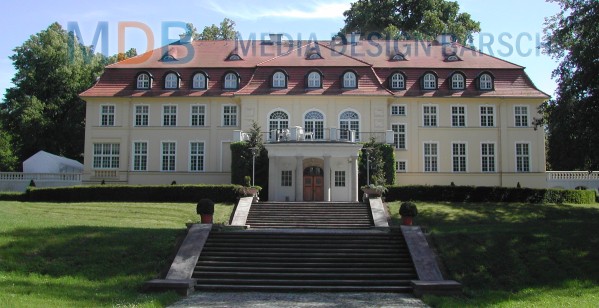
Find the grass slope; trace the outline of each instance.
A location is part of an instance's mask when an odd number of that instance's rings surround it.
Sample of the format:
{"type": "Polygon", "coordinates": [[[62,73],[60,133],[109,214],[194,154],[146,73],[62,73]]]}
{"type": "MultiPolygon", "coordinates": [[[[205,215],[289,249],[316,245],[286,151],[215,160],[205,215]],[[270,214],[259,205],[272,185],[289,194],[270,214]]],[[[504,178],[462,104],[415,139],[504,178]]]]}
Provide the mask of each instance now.
{"type": "MultiPolygon", "coordinates": [[[[161,307],[171,303],[179,298],[175,293],[145,294],[139,292],[141,285],[167,267],[172,260],[176,242],[185,234],[185,223],[189,220],[197,221],[194,204],[101,203],[74,203],[70,204],[44,203],[0,202],[0,307],[89,307],[110,306],[133,307],[161,307]]],[[[216,205],[215,222],[220,223],[227,222],[233,205],[216,205]]]]}
{"type": "MultiPolygon", "coordinates": [[[[425,302],[436,307],[551,307],[562,306],[581,307],[596,307],[599,302],[599,226],[599,205],[536,205],[524,204],[418,203],[419,216],[414,220],[427,231],[450,278],[462,282],[466,293],[462,298],[426,297],[425,302]]],[[[393,202],[388,204],[395,224],[399,224],[398,210],[399,202],[393,202]]]]}

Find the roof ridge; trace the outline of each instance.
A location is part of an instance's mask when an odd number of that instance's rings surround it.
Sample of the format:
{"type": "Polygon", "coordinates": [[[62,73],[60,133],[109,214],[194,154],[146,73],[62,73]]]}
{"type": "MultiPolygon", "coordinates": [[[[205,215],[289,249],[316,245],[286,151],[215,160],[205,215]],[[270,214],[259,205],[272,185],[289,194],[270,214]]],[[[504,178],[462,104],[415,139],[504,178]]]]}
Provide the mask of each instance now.
{"type": "Polygon", "coordinates": [[[483,52],[464,45],[457,42],[454,43],[465,49],[467,49],[485,56],[487,56],[500,61],[513,65],[521,69],[525,69],[525,67],[506,60],[504,59],[499,58],[493,55],[488,54],[483,52]]]}
{"type": "Polygon", "coordinates": [[[316,43],[319,45],[332,51],[346,57],[362,63],[368,65],[369,67],[373,67],[373,64],[356,58],[352,56],[350,56],[344,53],[338,51],[317,41],[316,43]]]}
{"type": "Polygon", "coordinates": [[[261,66],[261,65],[279,58],[287,55],[310,44],[312,42],[310,41],[306,43],[306,44],[298,46],[297,48],[292,49],[287,52],[274,57],[264,61],[256,64],[256,67],[261,66]]]}

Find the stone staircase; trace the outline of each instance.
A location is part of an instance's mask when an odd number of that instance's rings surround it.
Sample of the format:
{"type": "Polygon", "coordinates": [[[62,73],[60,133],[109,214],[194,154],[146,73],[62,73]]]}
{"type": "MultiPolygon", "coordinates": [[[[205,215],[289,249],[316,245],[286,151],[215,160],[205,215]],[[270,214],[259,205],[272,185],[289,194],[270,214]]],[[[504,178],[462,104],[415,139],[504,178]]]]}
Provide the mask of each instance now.
{"type": "Polygon", "coordinates": [[[290,203],[268,202],[266,203],[256,203],[252,204],[248,214],[246,224],[253,229],[258,228],[303,228],[336,229],[342,228],[349,229],[357,229],[372,228],[373,222],[370,206],[364,203],[302,203],[296,202],[290,203]]]}
{"type": "Polygon", "coordinates": [[[356,230],[313,230],[279,229],[275,230],[218,231],[210,232],[197,263],[192,278],[197,280],[194,289],[205,291],[228,291],[305,292],[309,291],[364,292],[412,292],[410,281],[418,278],[404,239],[400,231],[356,230]]]}

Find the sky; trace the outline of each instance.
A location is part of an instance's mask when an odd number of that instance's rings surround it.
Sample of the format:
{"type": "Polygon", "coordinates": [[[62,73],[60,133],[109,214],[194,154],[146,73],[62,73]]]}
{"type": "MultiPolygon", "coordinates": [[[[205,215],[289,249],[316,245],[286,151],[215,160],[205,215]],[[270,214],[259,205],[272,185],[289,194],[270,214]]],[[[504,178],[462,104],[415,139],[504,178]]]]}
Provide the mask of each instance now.
{"type": "MultiPolygon", "coordinates": [[[[107,47],[101,44],[102,39],[98,40],[96,51],[101,52],[105,50],[111,55],[118,52],[119,38],[123,39],[125,49],[136,48],[139,53],[146,51],[149,43],[156,49],[166,42],[176,39],[184,30],[173,26],[190,22],[200,30],[205,26],[219,23],[226,17],[234,20],[243,40],[255,35],[256,39],[271,33],[283,33],[294,39],[308,39],[329,40],[344,24],[343,12],[356,0],[313,0],[291,1],[237,0],[163,1],[127,1],[105,0],[101,1],[57,0],[52,1],[22,0],[3,4],[4,17],[0,19],[2,34],[0,41],[0,94],[4,95],[5,89],[13,86],[11,80],[15,73],[10,57],[14,52],[14,48],[19,46],[31,36],[45,29],[53,22],[58,22],[67,30],[69,24],[78,26],[84,44],[91,45],[98,25],[102,23],[108,27],[107,47]],[[148,26],[151,32],[148,38],[139,28],[129,27],[120,35],[118,29],[120,25],[132,25],[132,22],[148,26]]],[[[481,23],[481,32],[475,36],[474,45],[485,53],[525,67],[528,74],[539,89],[550,95],[554,94],[557,85],[550,75],[559,62],[541,53],[537,47],[542,39],[545,19],[559,12],[559,5],[541,0],[457,0],[461,12],[469,12],[473,19],[481,23]]]]}

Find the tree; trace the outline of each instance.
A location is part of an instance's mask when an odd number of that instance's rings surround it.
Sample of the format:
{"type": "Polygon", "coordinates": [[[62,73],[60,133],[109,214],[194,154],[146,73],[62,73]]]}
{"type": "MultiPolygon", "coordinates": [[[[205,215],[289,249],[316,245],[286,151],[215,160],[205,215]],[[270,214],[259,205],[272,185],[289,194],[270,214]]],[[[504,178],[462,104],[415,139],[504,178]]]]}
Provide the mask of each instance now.
{"type": "Polygon", "coordinates": [[[18,160],[13,151],[12,140],[11,136],[6,132],[0,130],[0,172],[14,171],[16,168],[18,160]]]}
{"type": "Polygon", "coordinates": [[[186,25],[187,31],[181,36],[187,37],[191,37],[195,40],[229,40],[234,39],[237,35],[235,28],[235,22],[229,18],[225,18],[218,26],[214,24],[204,27],[203,31],[200,34],[192,23],[187,23],[186,25]]]}
{"type": "Polygon", "coordinates": [[[561,6],[561,12],[551,17],[546,19],[544,34],[545,34],[543,47],[545,52],[561,62],[553,72],[553,77],[558,81],[558,87],[555,99],[551,100],[542,106],[547,125],[548,139],[548,162],[553,170],[597,170],[599,166],[599,92],[599,25],[599,2],[595,0],[548,0],[557,3],[561,6]]]}
{"type": "Polygon", "coordinates": [[[381,185],[391,185],[395,184],[395,165],[394,150],[391,145],[377,142],[375,138],[371,138],[368,142],[364,143],[359,158],[359,185],[363,186],[368,183],[367,176],[370,175],[370,184],[381,185]],[[370,172],[366,172],[368,167],[370,167],[370,172]]]}
{"type": "Polygon", "coordinates": [[[252,148],[257,148],[258,152],[255,159],[255,184],[262,187],[260,194],[261,200],[267,200],[268,196],[268,183],[269,165],[268,152],[264,146],[262,129],[256,122],[252,122],[250,129],[248,131],[248,140],[234,143],[230,145],[232,158],[231,163],[231,184],[245,185],[244,177],[252,175],[252,167],[253,157],[252,148]]]}
{"type": "Polygon", "coordinates": [[[368,36],[372,33],[378,33],[388,39],[434,39],[437,35],[445,33],[451,34],[464,44],[473,42],[473,33],[480,32],[480,23],[471,19],[471,15],[467,13],[459,13],[459,3],[443,0],[359,0],[351,4],[351,8],[344,12],[345,20],[345,25],[341,30],[341,34],[356,31],[368,36]]]}
{"type": "Polygon", "coordinates": [[[14,54],[10,57],[17,72],[12,79],[14,87],[7,89],[3,104],[0,104],[0,117],[2,129],[11,134],[11,143],[17,157],[22,161],[38,151],[42,150],[80,160],[83,152],[85,104],[77,95],[93,85],[103,69],[105,59],[100,55],[95,55],[90,47],[79,44],[72,33],[68,33],[57,23],[53,23],[45,30],[32,36],[20,46],[14,49],[14,54]]]}

